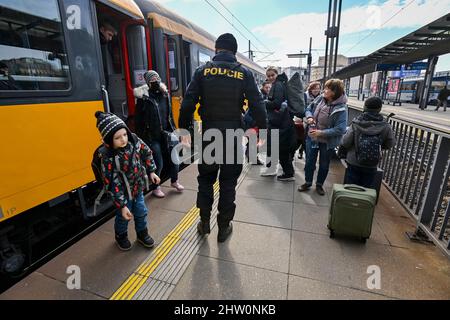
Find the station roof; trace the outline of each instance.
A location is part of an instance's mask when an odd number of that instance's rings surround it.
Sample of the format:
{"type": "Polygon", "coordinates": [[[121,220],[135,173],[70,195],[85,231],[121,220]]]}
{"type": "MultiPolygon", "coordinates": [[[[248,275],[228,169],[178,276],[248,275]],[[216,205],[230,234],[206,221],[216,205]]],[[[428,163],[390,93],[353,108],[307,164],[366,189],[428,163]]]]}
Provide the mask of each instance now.
{"type": "Polygon", "coordinates": [[[441,55],[450,53],[450,12],[444,16],[427,25],[388,45],[371,54],[359,61],[334,73],[333,77],[342,79],[346,79],[374,72],[377,64],[386,63],[391,63],[406,64],[427,59],[433,55],[441,55]]]}

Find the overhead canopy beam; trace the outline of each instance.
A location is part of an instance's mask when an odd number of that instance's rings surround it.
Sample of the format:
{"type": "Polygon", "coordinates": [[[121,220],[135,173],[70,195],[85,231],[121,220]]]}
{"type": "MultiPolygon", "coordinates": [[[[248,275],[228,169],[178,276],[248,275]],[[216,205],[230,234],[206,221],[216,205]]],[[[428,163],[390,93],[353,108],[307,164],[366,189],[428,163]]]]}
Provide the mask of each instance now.
{"type": "Polygon", "coordinates": [[[447,32],[450,31],[450,13],[447,13],[446,15],[400,39],[374,52],[358,62],[336,72],[333,77],[344,79],[355,77],[360,75],[375,72],[376,64],[383,63],[408,64],[426,59],[432,56],[437,56],[450,53],[450,34],[447,32]]]}

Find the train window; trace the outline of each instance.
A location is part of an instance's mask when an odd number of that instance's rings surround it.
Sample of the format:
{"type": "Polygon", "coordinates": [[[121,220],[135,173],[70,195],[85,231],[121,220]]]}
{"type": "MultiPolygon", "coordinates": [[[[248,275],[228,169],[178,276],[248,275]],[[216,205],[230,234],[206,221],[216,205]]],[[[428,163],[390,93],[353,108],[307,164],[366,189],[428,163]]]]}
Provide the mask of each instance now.
{"type": "Polygon", "coordinates": [[[0,90],[5,91],[15,90],[28,91],[68,90],[70,86],[68,60],[64,42],[62,26],[57,0],[42,1],[26,0],[3,0],[0,5],[0,90]]]}
{"type": "Polygon", "coordinates": [[[417,83],[415,82],[411,82],[413,83],[403,83],[402,86],[401,90],[404,91],[412,91],[416,90],[416,85],[417,83]]]}
{"type": "Polygon", "coordinates": [[[178,91],[179,87],[178,76],[178,65],[177,46],[176,42],[174,39],[168,38],[168,66],[170,78],[171,91],[178,91]]]}
{"type": "Polygon", "coordinates": [[[432,81],[431,87],[431,91],[439,91],[445,88],[443,87],[446,87],[446,82],[444,81],[432,81]]]}
{"type": "Polygon", "coordinates": [[[205,65],[207,62],[211,61],[211,57],[207,54],[199,50],[199,66],[205,65]]]}
{"type": "Polygon", "coordinates": [[[129,54],[130,70],[132,85],[133,87],[137,87],[145,84],[144,73],[148,70],[147,53],[146,39],[145,30],[144,26],[140,25],[132,25],[127,30],[128,54],[129,54]]]}

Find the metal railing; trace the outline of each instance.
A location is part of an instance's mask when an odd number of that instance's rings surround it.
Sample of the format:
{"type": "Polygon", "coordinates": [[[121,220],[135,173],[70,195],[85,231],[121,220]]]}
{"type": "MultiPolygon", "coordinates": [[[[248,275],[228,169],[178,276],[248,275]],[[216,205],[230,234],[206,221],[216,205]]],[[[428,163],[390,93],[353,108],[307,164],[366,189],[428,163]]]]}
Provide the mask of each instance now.
{"type": "MultiPolygon", "coordinates": [[[[416,235],[425,235],[430,239],[450,258],[450,149],[450,130],[444,131],[422,123],[395,116],[390,118],[389,122],[394,130],[396,141],[396,146],[390,150],[383,152],[383,158],[380,166],[384,171],[384,184],[396,198],[405,207],[416,222],[416,235]]],[[[349,122],[362,112],[360,108],[349,106],[349,122]]]]}

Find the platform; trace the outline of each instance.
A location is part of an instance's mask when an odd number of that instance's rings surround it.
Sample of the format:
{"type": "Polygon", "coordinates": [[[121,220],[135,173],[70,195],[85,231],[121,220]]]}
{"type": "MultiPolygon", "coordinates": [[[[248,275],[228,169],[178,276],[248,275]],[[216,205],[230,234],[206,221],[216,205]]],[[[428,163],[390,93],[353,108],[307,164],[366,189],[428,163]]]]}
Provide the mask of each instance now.
{"type": "MultiPolygon", "coordinates": [[[[150,231],[159,245],[150,252],[136,243],[130,252],[120,253],[114,242],[113,219],[74,245],[1,295],[1,300],[18,299],[166,299],[208,300],[249,299],[262,300],[307,299],[450,299],[450,261],[434,246],[411,242],[404,233],[414,231],[415,225],[404,209],[384,187],[376,211],[372,236],[366,245],[352,239],[340,238],[330,239],[327,227],[328,210],[332,184],[342,182],[344,169],[339,161],[333,162],[325,188],[328,194],[323,198],[313,191],[301,195],[296,187],[304,182],[303,161],[296,160],[296,183],[277,182],[275,178],[264,178],[259,176],[260,167],[247,165],[239,182],[237,194],[237,210],[232,237],[225,244],[217,244],[217,226],[207,238],[200,238],[195,231],[198,214],[195,209],[197,168],[194,164],[180,173],[180,181],[188,188],[181,194],[172,191],[165,184],[166,199],[148,198],[150,231]],[[70,275],[66,273],[67,266],[78,265],[81,271],[81,290],[67,290],[66,281],[70,275]],[[378,266],[381,271],[381,289],[369,289],[366,282],[371,275],[367,273],[369,266],[378,266]]],[[[135,241],[135,234],[130,224],[130,240],[135,241]]]]}
{"type": "MultiPolygon", "coordinates": [[[[442,106],[438,111],[435,112],[436,106],[429,106],[424,110],[419,109],[419,105],[415,104],[403,103],[403,101],[401,106],[384,103],[383,108],[383,112],[388,114],[393,113],[406,119],[409,119],[429,128],[434,128],[446,132],[450,132],[450,107],[445,113],[442,106]]],[[[349,106],[358,107],[356,108],[363,109],[364,102],[353,97],[350,97],[348,102],[349,106]]]]}

